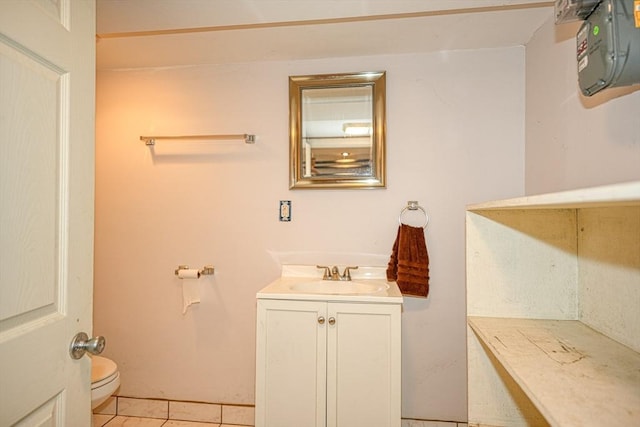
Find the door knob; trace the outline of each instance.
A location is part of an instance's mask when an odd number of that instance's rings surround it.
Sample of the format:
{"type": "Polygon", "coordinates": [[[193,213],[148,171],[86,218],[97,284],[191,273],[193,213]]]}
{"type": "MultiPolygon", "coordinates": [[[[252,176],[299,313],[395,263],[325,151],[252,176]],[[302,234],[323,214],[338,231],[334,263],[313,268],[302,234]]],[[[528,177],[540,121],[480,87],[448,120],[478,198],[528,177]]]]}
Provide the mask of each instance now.
{"type": "Polygon", "coordinates": [[[328,320],[328,322],[330,325],[334,325],[336,323],[336,319],[334,317],[330,317],[328,320]]]}
{"type": "Polygon", "coordinates": [[[89,339],[88,335],[83,332],[78,332],[72,340],[69,351],[72,358],[78,360],[87,352],[96,355],[102,353],[107,342],[103,336],[99,336],[89,339]]]}
{"type": "Polygon", "coordinates": [[[321,316],[317,318],[317,320],[319,324],[324,324],[325,320],[325,318],[321,316]]]}

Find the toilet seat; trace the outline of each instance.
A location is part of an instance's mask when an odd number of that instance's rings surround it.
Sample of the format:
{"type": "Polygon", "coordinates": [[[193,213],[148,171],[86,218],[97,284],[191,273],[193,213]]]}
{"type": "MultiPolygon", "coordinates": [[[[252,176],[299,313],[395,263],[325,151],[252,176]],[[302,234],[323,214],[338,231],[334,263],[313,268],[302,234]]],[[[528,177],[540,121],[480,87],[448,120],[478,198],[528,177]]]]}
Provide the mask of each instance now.
{"type": "Polygon", "coordinates": [[[120,375],[116,363],[109,359],[98,356],[92,356],[91,379],[91,409],[93,410],[108,400],[116,391],[120,385],[120,375]]]}
{"type": "Polygon", "coordinates": [[[103,386],[119,378],[119,373],[117,369],[117,365],[111,360],[100,356],[92,356],[91,385],[92,390],[103,386]]]}
{"type": "Polygon", "coordinates": [[[118,379],[119,379],[119,372],[115,372],[115,373],[104,379],[96,382],[94,384],[92,381],[91,390],[93,390],[102,387],[118,379]]]}

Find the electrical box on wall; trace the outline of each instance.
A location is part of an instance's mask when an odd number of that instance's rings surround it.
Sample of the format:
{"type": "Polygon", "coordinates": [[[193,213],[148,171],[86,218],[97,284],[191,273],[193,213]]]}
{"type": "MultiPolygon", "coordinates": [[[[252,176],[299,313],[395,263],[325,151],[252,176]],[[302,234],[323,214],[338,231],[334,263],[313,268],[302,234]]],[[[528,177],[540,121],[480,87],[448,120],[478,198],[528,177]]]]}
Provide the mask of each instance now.
{"type": "Polygon", "coordinates": [[[636,19],[640,12],[640,0],[602,0],[584,21],[577,34],[577,46],[578,80],[580,89],[584,95],[590,96],[607,87],[624,86],[640,83],[640,19],[636,19]],[[636,15],[636,7],[639,13],[636,15]]]}
{"type": "Polygon", "coordinates": [[[600,0],[556,0],[554,5],[555,9],[555,23],[557,24],[586,19],[598,4],[600,0]]]}

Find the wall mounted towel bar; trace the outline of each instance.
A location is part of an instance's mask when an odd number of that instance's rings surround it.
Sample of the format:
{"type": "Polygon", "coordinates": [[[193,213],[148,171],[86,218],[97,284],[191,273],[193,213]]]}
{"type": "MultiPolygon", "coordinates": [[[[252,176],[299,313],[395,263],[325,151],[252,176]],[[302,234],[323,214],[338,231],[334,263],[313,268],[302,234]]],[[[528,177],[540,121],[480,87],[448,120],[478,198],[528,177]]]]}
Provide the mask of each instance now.
{"type": "Polygon", "coordinates": [[[140,140],[145,141],[146,146],[151,146],[155,145],[156,140],[164,139],[169,140],[240,140],[244,140],[245,143],[250,144],[255,143],[255,135],[251,134],[219,134],[217,135],[189,135],[167,136],[140,136],[140,140]]]}
{"type": "Polygon", "coordinates": [[[425,218],[424,223],[421,228],[426,228],[429,221],[429,217],[426,212],[425,209],[420,206],[417,201],[408,201],[406,206],[401,210],[398,220],[400,225],[403,223],[402,220],[402,216],[407,210],[412,211],[419,210],[423,213],[425,218]]]}

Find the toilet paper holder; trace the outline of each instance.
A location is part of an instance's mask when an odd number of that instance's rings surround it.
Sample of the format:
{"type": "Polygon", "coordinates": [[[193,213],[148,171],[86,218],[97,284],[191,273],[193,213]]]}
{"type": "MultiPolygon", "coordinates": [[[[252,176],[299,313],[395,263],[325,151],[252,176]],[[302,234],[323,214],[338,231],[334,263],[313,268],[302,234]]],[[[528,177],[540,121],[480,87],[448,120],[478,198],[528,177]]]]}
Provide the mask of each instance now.
{"type": "MultiPolygon", "coordinates": [[[[215,271],[214,267],[211,265],[205,265],[203,268],[198,270],[198,277],[201,275],[213,275],[215,271]]],[[[174,272],[176,276],[179,276],[181,270],[187,270],[189,269],[188,265],[179,265],[177,269],[174,272]]]]}

